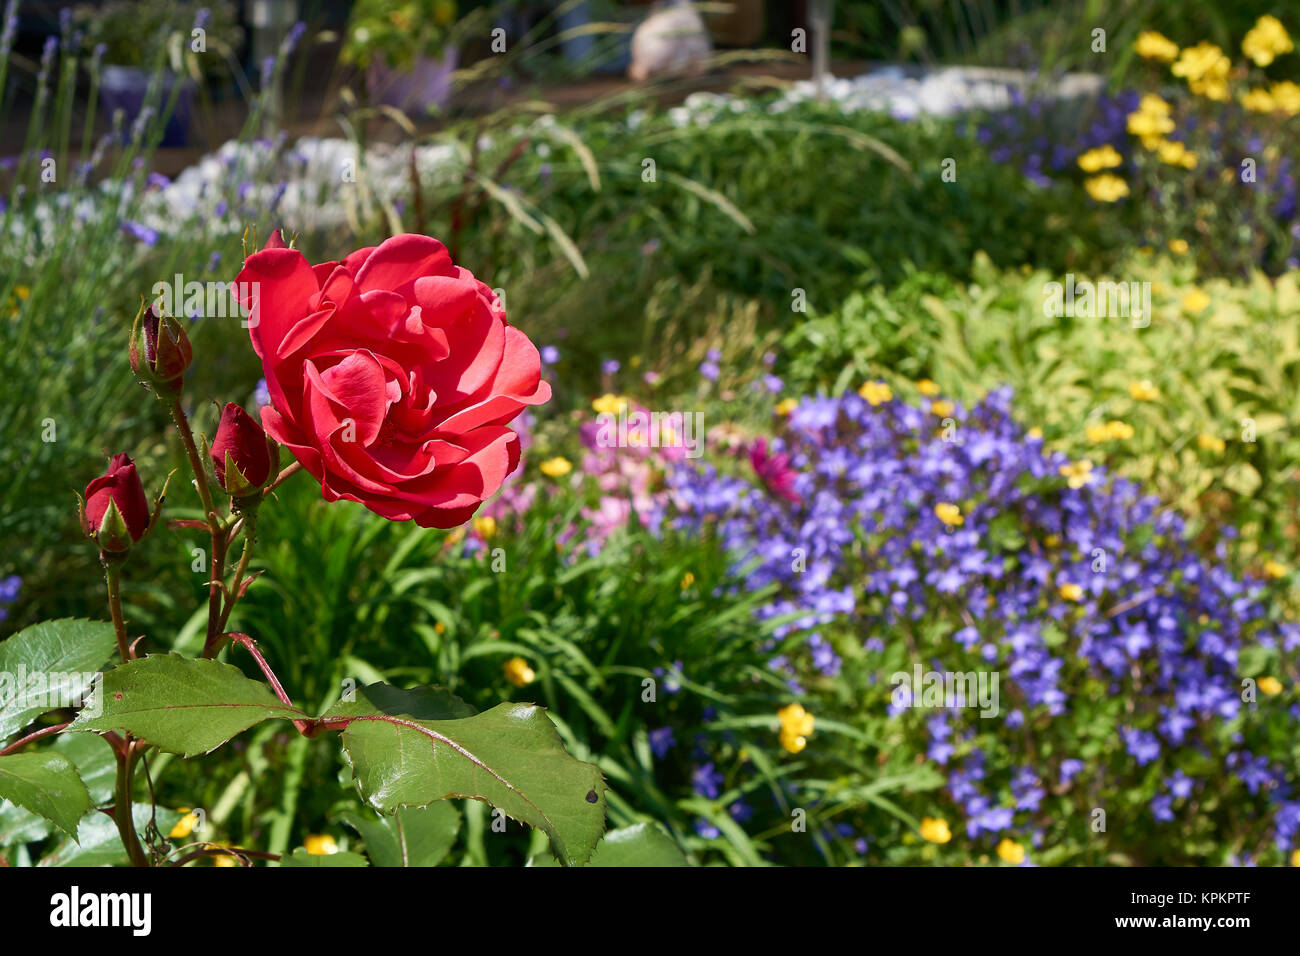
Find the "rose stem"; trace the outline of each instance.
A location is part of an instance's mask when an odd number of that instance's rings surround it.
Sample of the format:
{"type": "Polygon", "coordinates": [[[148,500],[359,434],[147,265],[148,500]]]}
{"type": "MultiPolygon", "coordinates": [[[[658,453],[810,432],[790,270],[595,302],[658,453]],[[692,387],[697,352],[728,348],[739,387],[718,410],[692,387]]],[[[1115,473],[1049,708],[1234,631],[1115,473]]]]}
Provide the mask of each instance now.
{"type": "Polygon", "coordinates": [[[135,742],[128,733],[125,739],[124,744],[117,754],[118,765],[113,816],[121,838],[130,858],[132,866],[145,867],[149,865],[135,830],[132,799],[135,750],[135,742]]]}
{"type": "Polygon", "coordinates": [[[221,599],[223,586],[225,554],[229,538],[219,524],[205,470],[178,393],[172,396],[169,409],[186,452],[211,532],[212,572],[209,588],[209,622],[202,657],[210,656],[209,652],[215,645],[221,609],[221,599]]]}
{"type": "Polygon", "coordinates": [[[131,655],[122,612],[120,596],[120,564],[118,560],[108,557],[101,550],[101,562],[105,569],[110,611],[122,663],[126,663],[131,659],[131,655]]]}
{"type": "Polygon", "coordinates": [[[256,541],[256,510],[250,510],[244,514],[243,533],[243,545],[240,559],[236,568],[225,604],[218,621],[216,629],[217,634],[224,633],[229,617],[238,598],[240,585],[246,573],[256,541]]]}
{"type": "Polygon", "coordinates": [[[27,744],[59,732],[68,727],[70,723],[66,722],[59,724],[45,727],[17,740],[0,750],[0,756],[4,756],[17,751],[27,744]]]}

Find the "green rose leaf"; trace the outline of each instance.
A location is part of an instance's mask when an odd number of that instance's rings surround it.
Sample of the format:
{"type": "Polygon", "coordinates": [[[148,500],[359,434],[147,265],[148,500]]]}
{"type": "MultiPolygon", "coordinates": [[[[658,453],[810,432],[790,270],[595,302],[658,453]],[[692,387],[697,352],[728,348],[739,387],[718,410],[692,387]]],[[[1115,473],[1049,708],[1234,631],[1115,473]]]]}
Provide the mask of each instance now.
{"type": "Polygon", "coordinates": [[[605,814],[605,785],[599,769],[569,756],[544,709],[533,704],[505,703],[475,716],[456,717],[455,699],[444,691],[428,689],[406,692],[381,684],[359,689],[356,701],[338,706],[323,716],[324,720],[347,720],[341,741],[360,791],[373,808],[384,814],[405,807],[421,807],[446,798],[469,798],[487,802],[517,820],[545,831],[557,856],[572,865],[585,863],[602,834],[605,814]]]}
{"type": "Polygon", "coordinates": [[[306,717],[301,711],[278,700],[266,684],[247,678],[238,668],[212,660],[188,659],[172,654],[143,657],[111,670],[97,683],[86,706],[72,726],[73,730],[127,731],[167,751],[185,756],[209,752],[255,724],[270,718],[297,719],[306,717]]]}
{"type": "Polygon", "coordinates": [[[383,714],[396,714],[424,720],[447,720],[471,717],[478,713],[473,707],[441,686],[428,686],[404,690],[385,683],[375,683],[359,688],[354,694],[352,700],[337,703],[327,712],[324,719],[336,719],[383,714]]]}
{"type": "MultiPolygon", "coordinates": [[[[51,750],[71,760],[95,805],[107,802],[114,788],[117,765],[114,753],[107,741],[97,735],[64,733],[55,737],[51,750]]],[[[50,835],[51,827],[47,820],[24,808],[0,800],[0,848],[42,840],[50,835]]]]}
{"type": "Polygon", "coordinates": [[[461,814],[454,803],[436,802],[422,808],[400,808],[393,814],[376,818],[365,812],[347,812],[340,819],[357,832],[365,842],[366,853],[374,865],[380,867],[432,867],[441,862],[455,843],[461,825],[461,814]]]}
{"type": "Polygon", "coordinates": [[[319,855],[309,854],[305,848],[300,847],[290,855],[283,856],[280,861],[280,867],[365,867],[369,865],[365,857],[355,853],[344,851],[331,854],[319,855]]]}
{"type": "Polygon", "coordinates": [[[51,825],[40,816],[6,801],[0,801],[0,849],[38,841],[49,836],[51,831],[51,825]]]}
{"type": "MultiPolygon", "coordinates": [[[[85,867],[126,866],[130,862],[114,820],[95,809],[80,821],[79,841],[64,839],[36,864],[41,867],[85,867]]],[[[157,829],[165,835],[183,816],[175,811],[160,807],[155,810],[149,804],[135,803],[131,809],[137,833],[143,836],[151,820],[156,817],[157,829]]]]}
{"type": "MultiPolygon", "coordinates": [[[[597,847],[588,865],[595,867],[689,867],[689,862],[676,844],[657,823],[643,822],[626,827],[608,831],[597,847]]],[[[530,861],[530,866],[554,866],[559,865],[552,859],[541,858],[530,861]]]]}
{"type": "Polygon", "coordinates": [[[0,758],[0,797],[43,817],[75,839],[79,820],[91,807],[90,796],[73,763],[66,757],[52,751],[14,754],[0,758]]]}
{"type": "Polygon", "coordinates": [[[101,669],[117,647],[113,627],[110,623],[77,619],[60,619],[32,625],[0,643],[0,741],[15,734],[43,713],[78,702],[90,687],[95,673],[101,669]]]}
{"type": "Polygon", "coordinates": [[[51,749],[72,761],[89,793],[93,804],[101,805],[110,801],[116,783],[117,761],[115,753],[108,741],[98,735],[62,733],[55,738],[51,749]]]}

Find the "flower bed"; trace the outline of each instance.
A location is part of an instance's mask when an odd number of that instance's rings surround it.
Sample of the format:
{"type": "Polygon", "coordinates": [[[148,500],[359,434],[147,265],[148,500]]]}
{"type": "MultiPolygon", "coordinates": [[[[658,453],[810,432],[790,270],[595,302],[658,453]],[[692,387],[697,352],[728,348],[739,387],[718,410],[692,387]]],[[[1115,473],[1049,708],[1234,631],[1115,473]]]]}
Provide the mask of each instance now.
{"type": "Polygon", "coordinates": [[[860,689],[863,718],[902,721],[904,737],[947,773],[947,799],[963,819],[966,842],[1022,838],[1054,858],[1119,852],[1144,863],[1223,862],[1220,854],[1272,861],[1294,846],[1300,809],[1292,794],[1295,709],[1287,710],[1276,673],[1293,673],[1300,628],[1268,613],[1268,582],[1232,574],[1225,541],[1208,561],[1185,539],[1183,519],[1126,481],[1046,448],[1010,417],[1010,390],[995,391],[970,409],[934,396],[913,407],[893,399],[887,387],[870,382],[859,394],[802,400],[791,412],[778,447],[790,457],[796,504],[769,483],[720,473],[711,466],[678,468],[672,476],[678,527],[716,535],[732,554],[745,589],[778,588],[759,616],[790,618],[776,633],[801,634],[801,643],[770,660],[797,696],[835,676],[860,689]],[[995,717],[970,708],[937,709],[911,681],[914,664],[923,671],[1000,675],[1002,684],[995,717]],[[1181,839],[1162,838],[1164,826],[1180,828],[1181,839]],[[1215,850],[1197,841],[1213,835],[1215,850]]]}

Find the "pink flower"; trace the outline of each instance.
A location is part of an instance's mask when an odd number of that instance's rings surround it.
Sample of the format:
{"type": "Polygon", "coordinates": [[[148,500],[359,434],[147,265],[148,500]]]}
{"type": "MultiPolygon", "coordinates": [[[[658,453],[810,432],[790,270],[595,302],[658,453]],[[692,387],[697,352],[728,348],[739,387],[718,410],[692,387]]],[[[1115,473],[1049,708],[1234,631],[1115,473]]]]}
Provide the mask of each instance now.
{"type": "Polygon", "coordinates": [[[769,492],[795,504],[803,500],[793,487],[797,472],[790,467],[790,455],[782,453],[768,455],[766,438],[758,438],[750,452],[750,461],[756,473],[769,492]]]}

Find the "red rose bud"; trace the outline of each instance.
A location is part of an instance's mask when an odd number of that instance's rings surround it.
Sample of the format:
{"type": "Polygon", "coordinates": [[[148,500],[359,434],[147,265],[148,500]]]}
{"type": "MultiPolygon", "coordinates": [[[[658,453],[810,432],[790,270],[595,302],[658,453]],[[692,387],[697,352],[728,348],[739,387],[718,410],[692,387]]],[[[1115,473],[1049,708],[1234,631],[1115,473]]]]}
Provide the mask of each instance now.
{"type": "Polygon", "coordinates": [[[219,486],[236,498],[247,496],[264,486],[271,477],[278,462],[278,449],[268,438],[261,425],[238,405],[229,402],[224,408],[218,429],[211,446],[210,455],[219,486]]]}
{"type": "Polygon", "coordinates": [[[143,487],[132,459],[125,454],[118,454],[111,459],[107,472],[102,476],[93,480],[85,489],[85,499],[81,515],[83,530],[106,552],[125,552],[147,532],[151,523],[150,510],[143,487]]]}
{"type": "Polygon", "coordinates": [[[134,323],[130,341],[130,362],[133,369],[145,384],[173,386],[178,389],[183,375],[190,365],[193,357],[191,344],[182,325],[174,318],[160,314],[154,305],[142,308],[134,323]]]}

